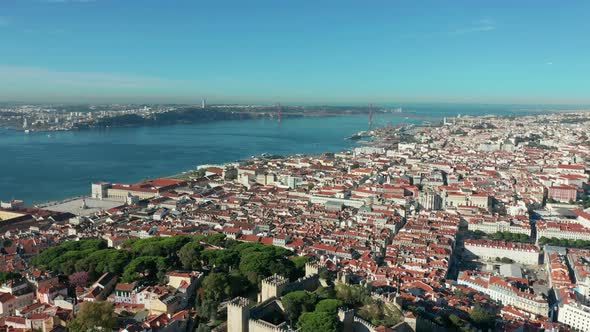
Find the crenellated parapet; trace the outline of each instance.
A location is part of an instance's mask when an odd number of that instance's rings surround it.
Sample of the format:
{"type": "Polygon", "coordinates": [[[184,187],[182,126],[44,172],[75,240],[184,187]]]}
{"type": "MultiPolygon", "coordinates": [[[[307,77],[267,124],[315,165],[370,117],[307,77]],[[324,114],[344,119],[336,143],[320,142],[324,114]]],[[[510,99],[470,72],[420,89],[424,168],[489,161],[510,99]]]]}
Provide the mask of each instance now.
{"type": "Polygon", "coordinates": [[[241,297],[236,297],[227,304],[227,315],[228,331],[243,332],[248,332],[248,322],[250,315],[250,302],[248,299],[241,297]]]}
{"type": "Polygon", "coordinates": [[[288,325],[288,324],[284,322],[278,325],[273,324],[262,320],[257,320],[251,319],[249,322],[249,332],[286,332],[293,331],[288,325]]]}
{"type": "Polygon", "coordinates": [[[323,262],[317,261],[313,261],[315,262],[307,262],[305,265],[305,275],[306,277],[316,275],[318,275],[323,271],[327,270],[327,265],[323,262]]]}
{"type": "Polygon", "coordinates": [[[289,280],[286,278],[277,274],[275,274],[262,280],[261,291],[259,295],[259,302],[263,302],[271,298],[276,297],[280,297],[283,293],[284,290],[289,283],[289,280]]]}

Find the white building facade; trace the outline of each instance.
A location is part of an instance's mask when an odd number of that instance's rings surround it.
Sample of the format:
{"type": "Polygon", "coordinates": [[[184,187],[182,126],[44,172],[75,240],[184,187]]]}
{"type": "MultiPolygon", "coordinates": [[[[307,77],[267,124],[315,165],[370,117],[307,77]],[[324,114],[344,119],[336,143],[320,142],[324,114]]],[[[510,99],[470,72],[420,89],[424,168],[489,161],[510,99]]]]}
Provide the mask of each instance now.
{"type": "Polygon", "coordinates": [[[466,240],[464,244],[466,252],[479,257],[485,260],[494,260],[497,258],[508,258],[514,261],[514,262],[529,265],[537,265],[539,261],[539,248],[531,244],[524,244],[499,241],[473,240],[466,240]]]}

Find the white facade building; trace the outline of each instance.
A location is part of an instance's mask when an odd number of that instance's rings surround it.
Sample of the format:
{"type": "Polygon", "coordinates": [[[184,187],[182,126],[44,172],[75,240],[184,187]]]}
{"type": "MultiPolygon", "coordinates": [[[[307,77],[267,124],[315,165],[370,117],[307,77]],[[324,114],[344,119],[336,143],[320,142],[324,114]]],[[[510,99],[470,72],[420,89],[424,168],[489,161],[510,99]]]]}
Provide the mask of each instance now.
{"type": "Polygon", "coordinates": [[[483,274],[481,275],[469,274],[467,270],[460,273],[457,280],[458,284],[467,286],[487,295],[492,299],[500,302],[504,305],[511,305],[522,310],[541,316],[548,316],[549,307],[547,301],[540,296],[533,294],[521,291],[502,278],[483,274]]]}
{"type": "Polygon", "coordinates": [[[558,314],[558,322],[565,324],[580,331],[590,331],[590,307],[577,303],[568,303],[561,306],[558,314]]]}
{"type": "Polygon", "coordinates": [[[492,234],[498,232],[509,232],[511,233],[531,235],[531,226],[527,223],[519,223],[513,222],[506,220],[496,220],[492,218],[487,219],[483,218],[466,218],[468,225],[468,230],[472,231],[476,231],[478,230],[488,234],[492,234]]]}
{"type": "Polygon", "coordinates": [[[510,259],[517,263],[529,265],[537,265],[539,261],[539,248],[534,245],[530,244],[515,243],[502,241],[474,240],[465,240],[464,244],[466,252],[486,260],[493,260],[505,257],[510,259]]]}

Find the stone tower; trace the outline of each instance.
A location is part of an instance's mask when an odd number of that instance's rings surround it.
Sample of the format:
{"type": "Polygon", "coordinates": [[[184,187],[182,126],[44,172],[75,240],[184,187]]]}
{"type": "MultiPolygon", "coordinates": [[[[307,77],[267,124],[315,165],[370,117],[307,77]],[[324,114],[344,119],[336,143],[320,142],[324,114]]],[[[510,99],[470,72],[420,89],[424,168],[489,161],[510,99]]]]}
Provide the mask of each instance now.
{"type": "Polygon", "coordinates": [[[347,271],[339,271],[337,274],[337,282],[344,284],[350,284],[351,282],[351,274],[347,271]]]}
{"type": "Polygon", "coordinates": [[[233,332],[248,332],[248,329],[250,313],[249,306],[250,302],[247,298],[237,297],[227,304],[227,330],[233,332]]]}
{"type": "Polygon", "coordinates": [[[305,265],[305,277],[316,275],[319,275],[323,270],[327,270],[325,263],[319,262],[307,262],[305,265]]]}
{"type": "Polygon", "coordinates": [[[279,275],[275,274],[261,281],[262,282],[261,292],[259,296],[259,302],[263,302],[273,297],[279,297],[282,295],[283,291],[288,284],[289,283],[288,279],[279,275]]]}
{"type": "Polygon", "coordinates": [[[350,332],[354,331],[353,325],[354,323],[354,310],[350,309],[344,309],[340,308],[338,311],[338,318],[339,320],[342,324],[343,328],[343,332],[350,332]]]}

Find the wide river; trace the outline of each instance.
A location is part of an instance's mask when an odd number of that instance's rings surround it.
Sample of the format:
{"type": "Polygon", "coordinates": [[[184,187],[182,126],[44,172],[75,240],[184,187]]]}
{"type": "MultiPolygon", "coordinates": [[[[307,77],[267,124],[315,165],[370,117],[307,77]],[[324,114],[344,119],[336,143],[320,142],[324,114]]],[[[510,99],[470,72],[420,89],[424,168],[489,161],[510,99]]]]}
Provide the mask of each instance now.
{"type": "MultiPolygon", "coordinates": [[[[335,152],[352,147],[356,143],[344,139],[354,133],[367,128],[367,117],[349,116],[343,117],[300,118],[284,119],[280,125],[273,120],[224,121],[202,124],[78,131],[28,134],[0,129],[0,200],[23,199],[27,205],[52,200],[57,200],[80,195],[89,195],[91,181],[102,181],[132,183],[145,179],[172,175],[194,168],[198,165],[236,161],[264,153],[281,154],[335,152]]],[[[387,123],[422,122],[416,119],[392,118],[387,123]]]]}
{"type": "MultiPolygon", "coordinates": [[[[132,183],[151,178],[168,176],[192,169],[201,164],[230,162],[265,153],[279,154],[283,155],[334,152],[353,147],[356,143],[344,139],[356,132],[367,129],[367,116],[342,116],[338,117],[313,117],[284,119],[281,125],[271,119],[236,121],[225,121],[203,124],[97,130],[28,134],[0,129],[0,200],[21,199],[28,205],[83,195],[89,195],[91,181],[102,181],[132,183]]],[[[379,115],[375,124],[421,123],[425,120],[433,120],[433,113],[438,118],[459,113],[483,114],[487,113],[506,114],[523,114],[502,108],[486,109],[470,107],[461,111],[439,108],[434,113],[432,108],[406,113],[388,116],[379,115]]]]}

